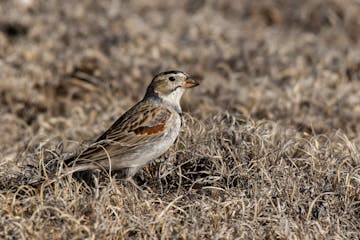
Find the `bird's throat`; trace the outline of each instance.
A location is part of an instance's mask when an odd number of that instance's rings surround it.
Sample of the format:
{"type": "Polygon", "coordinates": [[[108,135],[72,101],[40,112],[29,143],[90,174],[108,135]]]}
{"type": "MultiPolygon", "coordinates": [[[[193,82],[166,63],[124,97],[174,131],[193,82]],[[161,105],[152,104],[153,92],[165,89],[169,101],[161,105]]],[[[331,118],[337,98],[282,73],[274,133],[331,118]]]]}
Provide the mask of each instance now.
{"type": "Polygon", "coordinates": [[[181,109],[180,105],[180,101],[183,94],[185,90],[183,88],[179,87],[180,88],[177,88],[168,94],[165,95],[165,94],[161,96],[164,101],[172,105],[176,106],[180,109],[181,109]]]}

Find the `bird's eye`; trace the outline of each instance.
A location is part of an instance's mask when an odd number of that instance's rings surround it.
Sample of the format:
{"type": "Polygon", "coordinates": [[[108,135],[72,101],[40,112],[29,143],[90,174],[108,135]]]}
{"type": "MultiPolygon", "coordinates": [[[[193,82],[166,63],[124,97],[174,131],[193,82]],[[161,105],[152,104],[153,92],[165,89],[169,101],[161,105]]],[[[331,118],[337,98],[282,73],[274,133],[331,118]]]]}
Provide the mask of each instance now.
{"type": "Polygon", "coordinates": [[[169,81],[175,81],[175,77],[171,76],[170,78],[169,76],[169,81]]]}

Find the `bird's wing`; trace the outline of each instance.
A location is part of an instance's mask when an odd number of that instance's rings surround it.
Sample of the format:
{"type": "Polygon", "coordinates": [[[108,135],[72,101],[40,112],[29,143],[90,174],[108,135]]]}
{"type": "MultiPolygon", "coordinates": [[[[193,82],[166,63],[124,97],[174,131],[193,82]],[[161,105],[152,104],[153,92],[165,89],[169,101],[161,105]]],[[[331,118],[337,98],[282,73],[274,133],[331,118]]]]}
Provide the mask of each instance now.
{"type": "Polygon", "coordinates": [[[70,166],[75,163],[76,165],[96,162],[104,160],[108,160],[109,157],[120,156],[126,153],[144,145],[144,144],[155,141],[163,136],[167,122],[171,116],[172,112],[166,107],[147,102],[140,102],[124,114],[103,134],[89,147],[79,155],[65,160],[65,164],[70,166]]]}

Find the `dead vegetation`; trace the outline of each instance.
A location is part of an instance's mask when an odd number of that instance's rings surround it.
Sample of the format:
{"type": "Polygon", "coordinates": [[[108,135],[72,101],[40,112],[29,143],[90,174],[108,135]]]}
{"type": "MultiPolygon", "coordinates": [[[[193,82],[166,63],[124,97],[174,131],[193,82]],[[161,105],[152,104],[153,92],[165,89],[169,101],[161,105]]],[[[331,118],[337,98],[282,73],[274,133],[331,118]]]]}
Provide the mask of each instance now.
{"type": "Polygon", "coordinates": [[[0,194],[0,239],[71,239],[174,238],[197,239],[209,238],[280,239],[355,239],[360,237],[360,123],[360,5],[356,0],[304,1],[191,1],[178,3],[162,1],[57,1],[2,1],[0,8],[0,160],[0,185],[4,190],[0,194]],[[161,70],[175,68],[191,73],[203,81],[201,86],[184,97],[185,124],[179,139],[169,152],[146,168],[135,179],[142,188],[142,192],[103,173],[96,177],[94,186],[87,186],[68,176],[39,191],[23,184],[34,172],[24,170],[23,166],[29,163],[39,163],[49,154],[62,156],[76,149],[83,140],[90,140],[112,123],[120,114],[142,97],[153,74],[161,70]]]}

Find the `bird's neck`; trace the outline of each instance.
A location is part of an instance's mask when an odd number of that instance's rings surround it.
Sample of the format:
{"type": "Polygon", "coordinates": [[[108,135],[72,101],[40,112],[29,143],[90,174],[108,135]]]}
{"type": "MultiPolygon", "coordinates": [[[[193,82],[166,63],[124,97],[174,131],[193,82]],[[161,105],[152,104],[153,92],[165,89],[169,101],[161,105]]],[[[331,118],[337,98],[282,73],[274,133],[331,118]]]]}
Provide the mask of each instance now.
{"type": "Polygon", "coordinates": [[[173,107],[175,111],[179,113],[180,115],[182,112],[182,111],[180,103],[181,98],[184,92],[184,89],[182,88],[177,88],[177,89],[173,91],[169,94],[162,94],[155,92],[154,91],[152,95],[151,93],[151,99],[152,99],[157,102],[162,102],[169,106],[173,107]]]}
{"type": "Polygon", "coordinates": [[[172,91],[171,93],[167,94],[160,95],[160,96],[163,100],[171,105],[177,106],[180,110],[181,109],[180,102],[182,96],[184,92],[184,89],[180,87],[178,87],[178,88],[172,91]]]}

